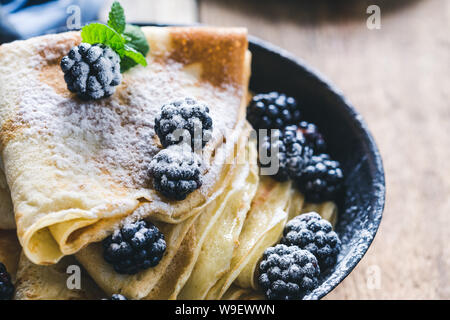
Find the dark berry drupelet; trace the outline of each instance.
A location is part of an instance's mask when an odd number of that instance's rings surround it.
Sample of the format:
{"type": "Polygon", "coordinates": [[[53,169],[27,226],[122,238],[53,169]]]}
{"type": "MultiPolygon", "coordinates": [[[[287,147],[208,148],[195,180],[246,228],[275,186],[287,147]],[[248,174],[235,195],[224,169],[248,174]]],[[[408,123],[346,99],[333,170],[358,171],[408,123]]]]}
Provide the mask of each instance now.
{"type": "Polygon", "coordinates": [[[321,202],[335,199],[342,187],[344,175],[342,170],[338,161],[331,160],[328,154],[321,154],[319,155],[313,156],[308,164],[304,169],[301,175],[298,179],[298,185],[300,190],[306,197],[307,201],[314,202],[321,202]]]}
{"type": "Polygon", "coordinates": [[[304,121],[301,121],[298,125],[298,129],[302,132],[305,138],[308,145],[313,149],[315,155],[316,154],[321,154],[325,152],[326,152],[326,143],[322,135],[318,130],[317,126],[315,124],[304,121]]]}
{"type": "Polygon", "coordinates": [[[332,230],[332,226],[327,220],[322,219],[320,215],[314,212],[302,214],[292,219],[286,224],[281,242],[287,245],[295,245],[314,254],[317,259],[322,272],[335,265],[341,246],[341,242],[337,234],[332,230]]]}
{"type": "Polygon", "coordinates": [[[248,120],[256,130],[261,129],[280,129],[292,124],[297,124],[300,120],[300,112],[295,98],[276,92],[269,92],[271,93],[258,94],[253,97],[247,109],[247,118],[248,120]]]}
{"type": "Polygon", "coordinates": [[[209,114],[209,109],[207,105],[202,104],[191,98],[185,98],[185,99],[166,104],[161,107],[161,112],[155,117],[155,130],[160,140],[161,144],[165,147],[182,142],[190,143],[193,150],[201,150],[211,138],[212,127],[213,125],[212,119],[209,114]]]}
{"type": "Polygon", "coordinates": [[[3,263],[0,262],[0,300],[11,300],[13,296],[14,292],[15,289],[10,276],[6,269],[6,268],[3,263]]]}
{"type": "Polygon", "coordinates": [[[103,255],[105,260],[112,265],[116,272],[122,274],[135,274],[140,271],[156,266],[162,258],[166,249],[166,243],[163,235],[156,226],[148,222],[142,220],[137,222],[125,224],[121,229],[115,230],[112,235],[103,240],[103,246],[104,250],[103,255]]]}
{"type": "Polygon", "coordinates": [[[169,199],[180,200],[184,200],[190,193],[199,188],[202,184],[201,159],[193,152],[182,145],[173,145],[160,151],[155,155],[150,164],[150,174],[153,178],[153,182],[154,188],[169,199]]]}
{"type": "Polygon", "coordinates": [[[289,126],[280,130],[271,130],[270,136],[265,136],[259,144],[259,158],[260,166],[264,168],[272,168],[278,169],[273,176],[277,181],[285,181],[291,178],[295,178],[299,176],[304,168],[308,163],[313,153],[312,149],[307,145],[305,139],[300,131],[298,131],[296,126],[289,126]],[[279,167],[277,168],[274,164],[277,158],[279,167]]]}
{"type": "Polygon", "coordinates": [[[316,288],[318,284],[318,278],[320,271],[316,257],[308,251],[303,250],[296,246],[287,246],[283,244],[279,244],[274,247],[270,247],[264,252],[263,259],[260,264],[260,270],[259,283],[264,291],[267,298],[273,300],[298,300],[316,288]]]}
{"type": "Polygon", "coordinates": [[[91,45],[86,43],[82,43],[72,48],[67,56],[63,57],[61,61],[61,66],[68,89],[83,99],[88,100],[95,99],[99,99],[110,96],[115,92],[115,87],[119,85],[122,79],[120,71],[120,56],[110,48],[104,45],[100,44],[91,45]]]}

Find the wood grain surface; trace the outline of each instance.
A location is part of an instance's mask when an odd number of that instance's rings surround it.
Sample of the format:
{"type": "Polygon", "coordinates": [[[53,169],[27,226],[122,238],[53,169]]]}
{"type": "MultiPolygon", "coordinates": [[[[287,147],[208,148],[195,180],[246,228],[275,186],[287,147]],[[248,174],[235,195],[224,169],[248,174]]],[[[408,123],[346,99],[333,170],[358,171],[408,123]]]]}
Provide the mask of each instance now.
{"type": "MultiPolygon", "coordinates": [[[[200,0],[198,4],[200,22],[213,25],[247,27],[250,33],[281,46],[300,57],[327,77],[341,89],[366,120],[381,151],[386,172],[387,200],[381,227],[371,248],[356,269],[326,299],[450,299],[450,57],[450,0],[413,0],[381,1],[349,0],[345,1],[323,0],[316,1],[300,0],[200,0]],[[381,10],[381,30],[369,30],[366,25],[368,5],[377,4],[381,10]]],[[[150,11],[146,21],[152,20],[150,11]]],[[[138,17],[144,17],[140,8],[138,17]]]]}

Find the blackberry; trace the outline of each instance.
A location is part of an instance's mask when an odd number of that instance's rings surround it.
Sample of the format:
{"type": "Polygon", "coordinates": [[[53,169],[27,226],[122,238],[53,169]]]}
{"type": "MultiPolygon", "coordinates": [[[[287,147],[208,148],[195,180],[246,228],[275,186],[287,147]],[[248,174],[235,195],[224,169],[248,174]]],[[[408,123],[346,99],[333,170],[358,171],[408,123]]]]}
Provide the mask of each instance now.
{"type": "Polygon", "coordinates": [[[115,92],[115,87],[120,84],[122,77],[120,71],[120,56],[110,48],[104,45],[100,44],[91,45],[86,43],[82,43],[72,48],[67,56],[63,57],[61,61],[61,68],[64,73],[64,78],[69,90],[85,100],[98,99],[110,96],[115,92]]]}
{"type": "Polygon", "coordinates": [[[156,226],[149,222],[142,220],[137,222],[125,224],[121,229],[115,230],[113,234],[103,240],[103,254],[105,261],[111,264],[116,272],[122,274],[135,274],[140,271],[156,266],[162,258],[166,249],[166,243],[163,235],[156,226]]]}
{"type": "Polygon", "coordinates": [[[247,118],[248,120],[256,130],[261,129],[281,129],[289,125],[295,124],[300,121],[300,112],[295,98],[276,92],[271,92],[269,93],[255,95],[252,99],[247,109],[247,118]]]}
{"type": "Polygon", "coordinates": [[[326,144],[324,139],[322,135],[318,130],[316,125],[305,121],[301,121],[298,125],[299,130],[302,132],[305,138],[307,143],[310,145],[314,152],[314,154],[320,154],[325,152],[326,150],[326,144]]]}
{"type": "Polygon", "coordinates": [[[287,246],[283,244],[279,244],[274,247],[270,247],[264,252],[263,259],[259,265],[260,270],[259,283],[264,291],[267,298],[271,300],[295,300],[300,299],[318,286],[318,278],[320,271],[316,257],[308,251],[303,250],[296,246],[287,246]]]}
{"type": "Polygon", "coordinates": [[[13,296],[14,292],[14,288],[15,289],[10,276],[6,269],[6,268],[3,263],[0,262],[0,300],[11,300],[13,296]]]}
{"type": "Polygon", "coordinates": [[[185,99],[166,104],[161,107],[161,112],[155,117],[155,130],[164,148],[170,145],[177,144],[183,141],[189,141],[193,150],[201,150],[211,138],[212,126],[213,125],[208,106],[202,104],[191,98],[185,98],[185,99]]]}
{"type": "Polygon", "coordinates": [[[303,192],[307,201],[314,202],[321,202],[329,200],[334,200],[341,189],[344,176],[342,170],[338,161],[331,160],[329,154],[322,154],[313,156],[308,164],[304,169],[298,180],[299,189],[303,192]]]}
{"type": "Polygon", "coordinates": [[[201,165],[200,158],[194,153],[180,145],[173,145],[160,151],[152,160],[150,164],[150,173],[153,177],[153,182],[154,188],[169,199],[180,200],[184,200],[188,194],[199,188],[202,184],[201,165]]]}
{"type": "Polygon", "coordinates": [[[336,232],[332,231],[332,227],[330,223],[315,212],[302,214],[292,219],[286,224],[281,242],[287,245],[295,245],[302,249],[307,250],[313,254],[317,259],[321,270],[323,271],[335,265],[341,246],[341,242],[336,232]]]}
{"type": "Polygon", "coordinates": [[[298,177],[303,169],[310,160],[313,153],[312,149],[307,145],[303,136],[296,126],[289,126],[281,130],[272,130],[271,136],[264,136],[259,146],[259,158],[260,166],[264,168],[273,166],[273,159],[277,158],[279,163],[278,171],[272,176],[279,181],[285,181],[291,178],[298,177]],[[272,155],[273,152],[277,154],[272,155]]]}

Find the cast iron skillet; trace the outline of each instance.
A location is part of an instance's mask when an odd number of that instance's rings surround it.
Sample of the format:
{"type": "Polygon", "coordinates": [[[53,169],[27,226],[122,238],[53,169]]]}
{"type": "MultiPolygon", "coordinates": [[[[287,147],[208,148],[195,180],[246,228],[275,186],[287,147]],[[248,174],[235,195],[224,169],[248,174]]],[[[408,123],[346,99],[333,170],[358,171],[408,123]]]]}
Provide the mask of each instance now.
{"type": "Polygon", "coordinates": [[[362,258],[368,249],[374,238],[381,221],[385,200],[385,182],[383,166],[379,151],[363,119],[337,88],[316,71],[307,66],[304,62],[285,51],[255,37],[249,36],[249,48],[252,53],[252,74],[249,88],[254,92],[266,92],[275,90],[296,97],[302,110],[305,119],[314,122],[325,136],[331,156],[340,162],[343,168],[345,176],[345,191],[338,203],[339,210],[336,231],[342,240],[342,249],[335,267],[321,276],[321,285],[303,299],[319,299],[323,297],[338,285],[353,269],[362,258]]]}
{"type": "MultiPolygon", "coordinates": [[[[338,218],[335,230],[340,236],[342,243],[342,248],[336,266],[322,275],[320,281],[320,286],[303,298],[309,300],[322,298],[339,284],[354,268],[363,257],[373,240],[380,224],[385,201],[385,182],[384,171],[379,151],[364,121],[361,116],[337,88],[316,71],[309,67],[301,60],[280,48],[253,36],[249,36],[249,48],[252,53],[252,74],[250,82],[250,90],[256,93],[260,92],[279,91],[295,97],[301,107],[303,118],[316,124],[325,137],[331,157],[341,162],[345,176],[344,193],[338,202],[338,218]]],[[[143,26],[167,26],[167,24],[137,24],[143,26]]]]}
{"type": "Polygon", "coordinates": [[[307,66],[304,62],[285,51],[255,37],[249,36],[249,48],[252,53],[252,74],[249,88],[254,92],[280,91],[296,97],[302,110],[305,119],[314,122],[325,136],[331,156],[340,162],[343,168],[345,176],[345,191],[338,203],[339,210],[336,231],[342,240],[342,248],[338,260],[337,265],[322,276],[320,286],[303,299],[319,299],[323,297],[338,285],[353,269],[362,258],[368,249],[374,238],[381,221],[385,200],[385,182],[383,166],[379,151],[363,119],[337,88],[316,71],[307,66]]]}

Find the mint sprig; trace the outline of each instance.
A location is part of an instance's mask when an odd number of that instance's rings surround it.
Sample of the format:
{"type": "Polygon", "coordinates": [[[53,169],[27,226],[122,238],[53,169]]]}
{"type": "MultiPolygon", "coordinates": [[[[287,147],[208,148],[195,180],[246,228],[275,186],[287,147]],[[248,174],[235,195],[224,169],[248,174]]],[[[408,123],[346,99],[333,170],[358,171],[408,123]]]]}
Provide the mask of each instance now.
{"type": "Polygon", "coordinates": [[[124,49],[125,42],[124,38],[113,29],[106,25],[99,23],[92,23],[87,25],[82,28],[81,33],[82,41],[91,44],[95,44],[100,43],[108,46],[118,53],[124,49]]]}
{"type": "Polygon", "coordinates": [[[109,13],[109,16],[108,25],[120,34],[123,33],[124,29],[125,29],[126,21],[125,17],[124,10],[120,4],[120,3],[116,1],[112,4],[111,9],[109,13]]]}
{"type": "MultiPolygon", "coordinates": [[[[126,24],[126,26],[122,36],[126,39],[126,45],[134,49],[139,52],[144,56],[146,56],[150,50],[149,45],[143,32],[140,27],[136,26],[137,25],[126,24]]],[[[133,67],[138,63],[134,60],[126,56],[121,60],[121,73],[133,67]]]]}
{"type": "Polygon", "coordinates": [[[150,49],[145,36],[140,27],[126,23],[124,11],[119,2],[115,1],[112,5],[109,15],[108,25],[97,23],[92,23],[83,27],[81,33],[82,41],[91,44],[95,44],[100,43],[108,46],[118,53],[121,59],[121,72],[124,72],[138,64],[147,66],[146,56],[150,49]]]}

